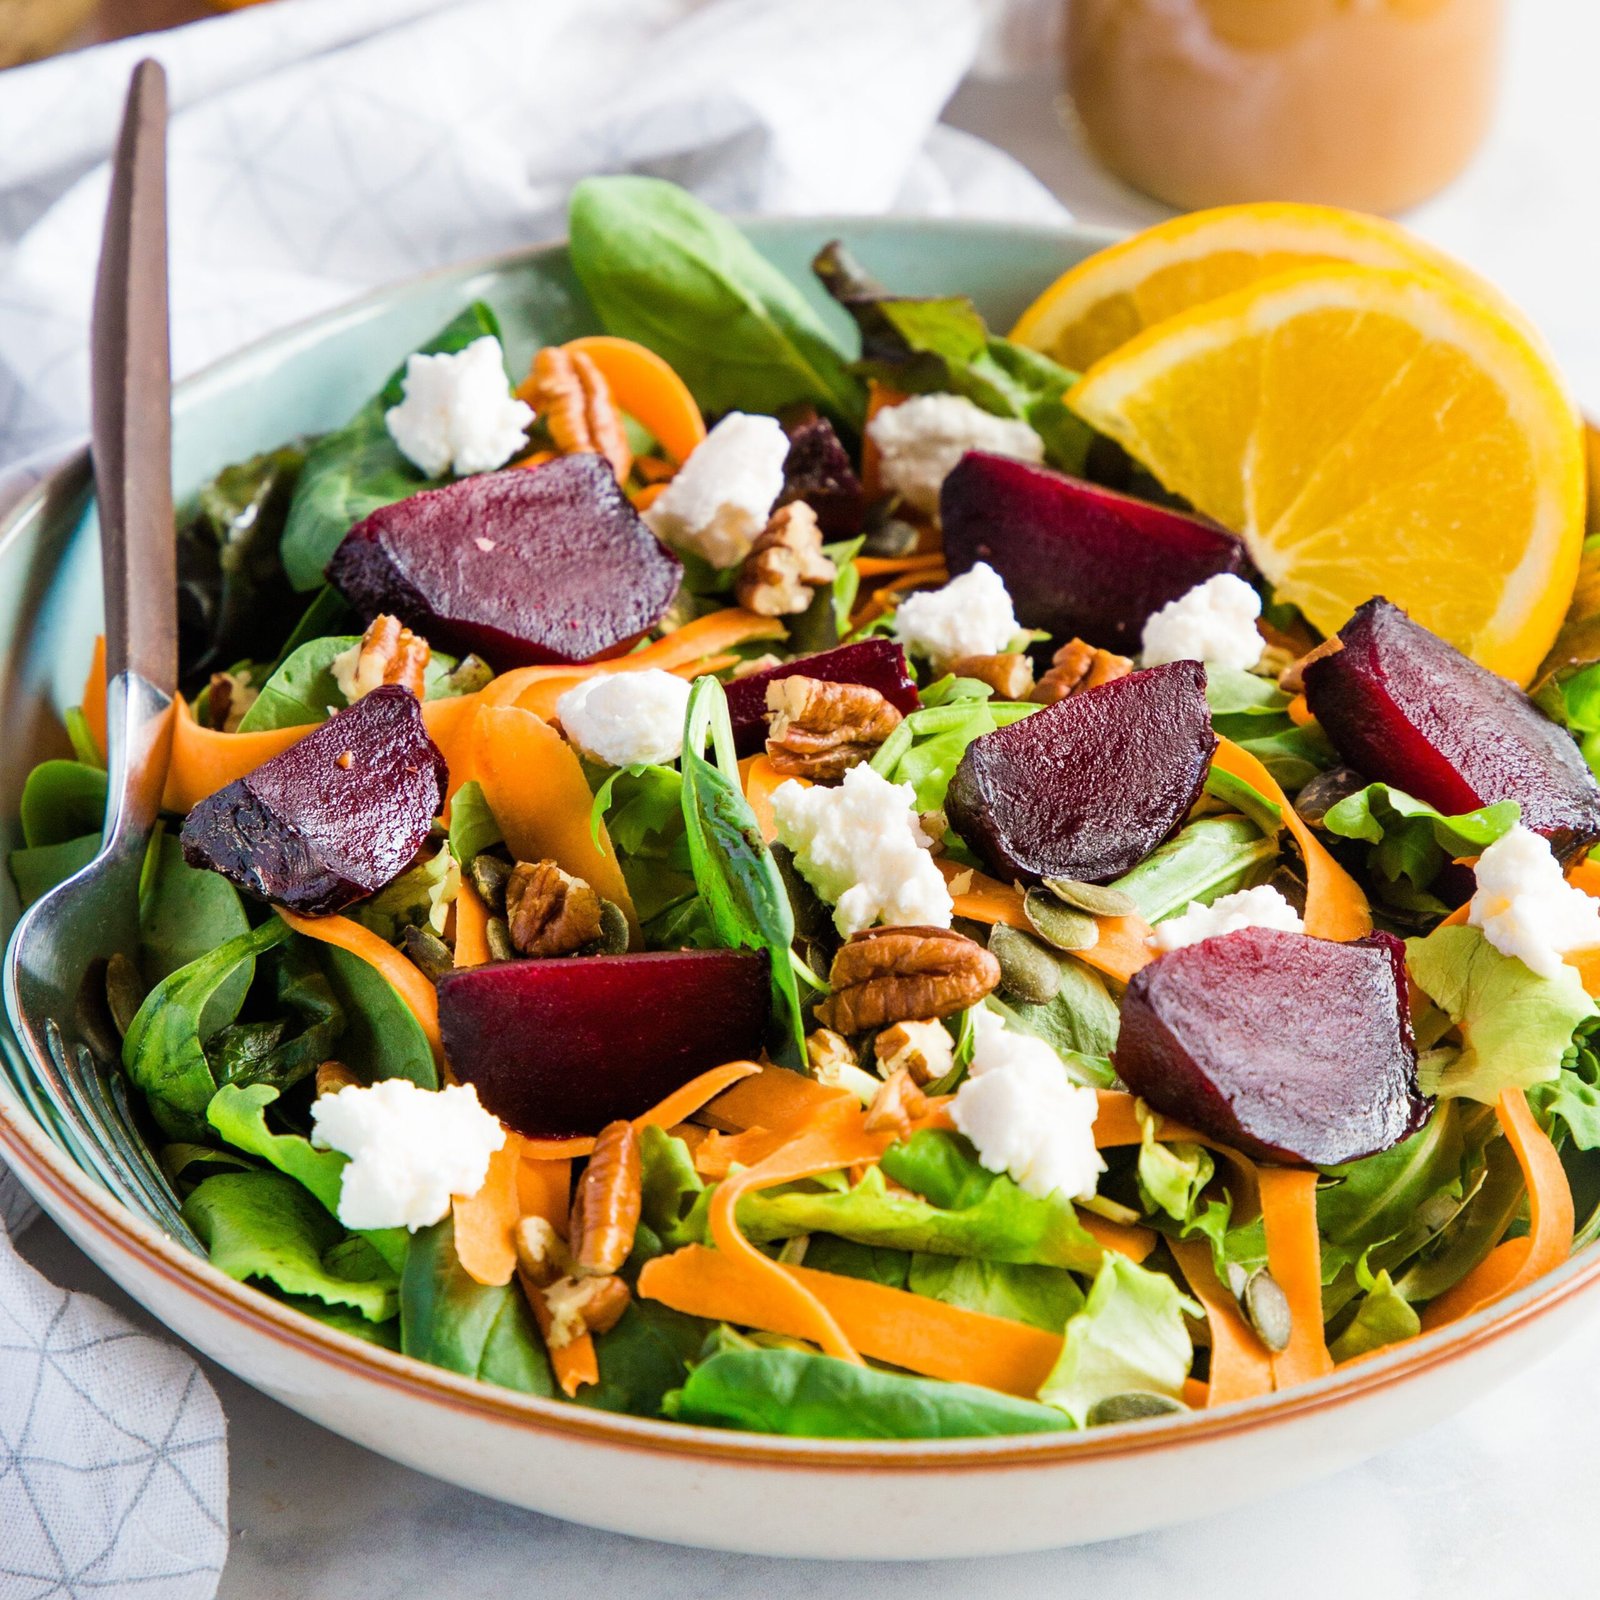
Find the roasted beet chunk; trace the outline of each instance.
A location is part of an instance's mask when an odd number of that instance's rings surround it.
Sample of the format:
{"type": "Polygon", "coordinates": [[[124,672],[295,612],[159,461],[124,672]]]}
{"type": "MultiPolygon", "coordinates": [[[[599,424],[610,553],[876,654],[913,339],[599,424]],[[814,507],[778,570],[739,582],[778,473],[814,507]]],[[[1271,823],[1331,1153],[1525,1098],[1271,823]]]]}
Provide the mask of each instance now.
{"type": "Polygon", "coordinates": [[[861,684],[878,691],[904,715],[920,707],[917,689],[909,674],[902,646],[884,638],[872,638],[787,662],[731,681],[727,686],[727,701],[739,756],[753,754],[763,747],[767,732],[766,693],[769,682],[798,674],[829,682],[861,684]]]}
{"type": "Polygon", "coordinates": [[[391,684],[374,690],[280,754],[193,807],[180,834],[185,858],[191,865],[216,869],[250,894],[304,915],[330,915],[383,887],[411,863],[442,806],[448,779],[446,764],[427,733],[417,700],[405,689],[391,684]]]}
{"type": "Polygon", "coordinates": [[[865,508],[862,487],[849,456],[830,422],[808,407],[805,413],[784,420],[791,444],[784,465],[784,487],[777,504],[781,505],[802,499],[813,509],[825,537],[830,540],[850,538],[861,531],[865,508]]]}
{"type": "Polygon", "coordinates": [[[1129,1088],[1155,1108],[1257,1159],[1332,1166],[1386,1150],[1422,1126],[1430,1106],[1418,1091],[1402,944],[1384,932],[1345,944],[1264,928],[1247,928],[1165,954],[1134,976],[1124,995],[1114,1065],[1129,1088]]]}
{"type": "Polygon", "coordinates": [[[767,956],[743,951],[687,951],[499,963],[447,973],[439,982],[440,1029],[450,1063],[459,1080],[474,1084],[484,1105],[515,1130],[533,1137],[593,1134],[610,1121],[637,1116],[703,1070],[759,1053],[770,1004],[767,956]]]}
{"type": "Polygon", "coordinates": [[[649,533],[601,456],[575,453],[538,467],[478,475],[384,506],[350,530],[329,563],[328,576],[365,620],[391,612],[438,647],[478,653],[500,669],[521,665],[583,661],[623,650],[659,621],[678,588],[682,565],[649,533]]]}
{"type": "Polygon", "coordinates": [[[1555,853],[1565,861],[1600,838],[1600,789],[1569,734],[1545,717],[1517,686],[1480,666],[1380,597],[1360,607],[1338,635],[1343,648],[1309,664],[1304,673],[1308,705],[1346,762],[1373,780],[1386,782],[1451,815],[1510,799],[1520,803],[1522,823],[1548,838],[1555,853]]]}
{"type": "Polygon", "coordinates": [[[958,575],[984,560],[1002,576],[1022,624],[1047,630],[1059,643],[1073,637],[1126,654],[1137,654],[1144,622],[1158,609],[1218,573],[1245,573],[1248,563],[1240,540],[1207,522],[1090,484],[1039,465],[976,451],[967,453],[945,480],[941,493],[941,518],[949,570],[958,575]]]}
{"type": "Polygon", "coordinates": [[[1062,876],[1084,882],[1105,882],[1129,870],[1173,833],[1200,794],[1216,744],[1205,696],[1205,670],[1197,661],[1181,661],[1141,671],[1081,693],[971,742],[949,785],[945,808],[952,827],[995,875],[1008,883],[1062,876]]]}

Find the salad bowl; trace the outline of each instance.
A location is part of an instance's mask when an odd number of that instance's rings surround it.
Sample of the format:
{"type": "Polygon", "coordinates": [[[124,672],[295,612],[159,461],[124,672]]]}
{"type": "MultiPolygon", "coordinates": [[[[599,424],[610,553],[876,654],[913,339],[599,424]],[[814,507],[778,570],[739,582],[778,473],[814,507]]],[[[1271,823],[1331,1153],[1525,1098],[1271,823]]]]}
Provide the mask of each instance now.
{"type": "MultiPolygon", "coordinates": [[[[53,1116],[13,1031],[0,1029],[0,1155],[52,1218],[110,1276],[172,1331],[252,1385],[332,1430],[407,1465],[513,1504],[627,1534],[732,1550],[810,1557],[904,1559],[1010,1553],[1106,1539],[1224,1510],[1354,1463],[1448,1414],[1549,1347],[1580,1314],[1582,1295],[1600,1274],[1596,1246],[1490,1309],[1277,1396],[1083,1432],[925,1442],[809,1440],[706,1429],[582,1409],[482,1384],[345,1335],[229,1278],[109,1195],[53,1116]]],[[[338,427],[406,352],[473,299],[497,312],[511,365],[520,371],[537,347],[594,331],[597,324],[561,246],[548,246],[444,271],[395,286],[266,339],[184,382],[175,393],[174,476],[180,498],[226,465],[295,436],[338,427]]],[[[14,819],[28,767],[60,750],[59,711],[77,700],[100,621],[97,533],[87,460],[81,453],[56,470],[0,524],[0,718],[6,731],[0,818],[14,819]]],[[[934,221],[814,218],[749,223],[745,231],[837,327],[839,316],[806,270],[817,243],[837,235],[908,293],[971,293],[992,324],[1007,325],[1042,284],[1109,241],[1097,231],[934,221]]],[[[0,888],[0,931],[9,934],[19,910],[9,879],[0,888]]]]}

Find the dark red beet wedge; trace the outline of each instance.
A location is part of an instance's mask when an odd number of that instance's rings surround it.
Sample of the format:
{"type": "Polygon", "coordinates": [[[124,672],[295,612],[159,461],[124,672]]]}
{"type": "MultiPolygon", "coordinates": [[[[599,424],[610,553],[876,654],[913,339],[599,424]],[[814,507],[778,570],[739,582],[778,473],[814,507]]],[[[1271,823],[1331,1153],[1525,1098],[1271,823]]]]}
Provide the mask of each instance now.
{"type": "Polygon", "coordinates": [[[771,1002],[766,954],[717,950],[686,951],[498,963],[448,972],[438,984],[440,1027],[447,1055],[457,1077],[476,1086],[482,1104],[511,1127],[530,1137],[594,1134],[610,1121],[637,1116],[703,1070],[759,1054],[771,1002]]]}
{"type": "Polygon", "coordinates": [[[329,915],[380,889],[411,863],[443,804],[448,776],[444,759],[427,734],[416,698],[402,687],[391,685],[376,689],[243,778],[233,782],[192,808],[180,834],[185,858],[192,866],[213,868],[252,895],[305,915],[329,915]]]}
{"type": "Polygon", "coordinates": [[[1079,694],[971,742],[950,781],[945,808],[951,826],[997,877],[1008,883],[1064,876],[1082,882],[1105,882],[1131,869],[1175,831],[1200,794],[1216,744],[1205,696],[1206,674],[1199,661],[1181,661],[1140,671],[1079,694]]]}
{"type": "Polygon", "coordinates": [[[1370,778],[1391,784],[1450,815],[1509,799],[1520,803],[1522,823],[1548,838],[1556,854],[1565,860],[1600,839],[1600,789],[1568,732],[1549,721],[1517,686],[1477,664],[1380,597],[1360,607],[1338,635],[1344,648],[1307,666],[1304,686],[1310,708],[1346,762],[1370,778]]]}
{"type": "Polygon", "coordinates": [[[1136,974],[1125,991],[1114,1061],[1122,1081],[1153,1107],[1257,1159],[1330,1167],[1387,1149],[1420,1128],[1431,1107],[1418,1090],[1402,943],[1384,932],[1345,944],[1270,929],[1248,928],[1165,954],[1136,974]]]}
{"type": "Polygon", "coordinates": [[[905,715],[920,707],[917,689],[909,674],[902,646],[884,638],[872,638],[793,660],[731,681],[726,686],[728,708],[740,757],[761,751],[767,735],[766,686],[777,679],[801,674],[825,681],[861,684],[876,690],[905,715]]]}
{"type": "Polygon", "coordinates": [[[865,509],[862,487],[849,456],[830,421],[812,412],[787,424],[790,445],[784,466],[784,487],[777,502],[780,506],[801,499],[813,509],[826,540],[849,539],[861,531],[865,509]]]}
{"type": "Polygon", "coordinates": [[[940,499],[945,553],[953,576],[984,560],[1004,579],[1020,623],[1047,631],[1059,642],[1075,636],[1097,646],[1136,656],[1145,622],[1155,611],[1217,573],[1246,573],[1248,564],[1242,542],[1216,525],[1075,479],[1047,467],[977,451],[967,453],[944,481],[940,499]]]}
{"type": "Polygon", "coordinates": [[[587,660],[624,650],[659,620],[678,589],[682,564],[650,534],[601,456],[575,453],[540,466],[478,475],[384,506],[350,530],[330,561],[326,575],[365,620],[390,612],[441,649],[478,653],[498,668],[587,660]]]}

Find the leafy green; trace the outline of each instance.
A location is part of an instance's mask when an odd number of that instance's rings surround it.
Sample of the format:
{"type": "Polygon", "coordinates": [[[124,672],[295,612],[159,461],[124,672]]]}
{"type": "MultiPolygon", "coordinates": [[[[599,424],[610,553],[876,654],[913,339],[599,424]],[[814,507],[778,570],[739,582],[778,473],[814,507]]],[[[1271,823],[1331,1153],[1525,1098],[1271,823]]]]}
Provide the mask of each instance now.
{"type": "Polygon", "coordinates": [[[1067,1425],[1058,1411],[981,1387],[889,1373],[797,1349],[726,1349],[693,1367],[681,1388],[667,1398],[666,1413],[682,1422],[798,1437],[920,1439],[997,1436],[1058,1430],[1067,1425]]]}
{"type": "MultiPolygon", "coordinates": [[[[1084,1305],[1084,1296],[1071,1272],[1059,1267],[991,1261],[979,1258],[919,1253],[912,1255],[906,1287],[916,1293],[974,1311],[1021,1321],[1057,1334],[1084,1305]]],[[[807,1265],[816,1265],[807,1251],[807,1265]]]]}
{"type": "Polygon", "coordinates": [[[389,943],[398,943],[408,927],[426,927],[437,934],[444,934],[451,904],[459,891],[461,875],[453,852],[444,847],[422,856],[377,893],[353,907],[350,914],[389,943]]]}
{"type": "Polygon", "coordinates": [[[1207,795],[1245,816],[1264,834],[1275,837],[1283,826],[1282,806],[1268,798],[1247,781],[1214,764],[1207,774],[1204,787],[1207,795]]]}
{"type": "Polygon", "coordinates": [[[1597,1012],[1575,969],[1565,967],[1557,978],[1540,977],[1519,960],[1495,950],[1479,928],[1441,925],[1425,938],[1407,939],[1407,962],[1413,980],[1461,1029],[1462,1047],[1423,1058],[1420,1075],[1424,1091],[1445,1099],[1463,1095],[1490,1104],[1509,1085],[1525,1088],[1556,1079],[1576,1027],[1597,1012]]]}
{"type": "Polygon", "coordinates": [[[1337,1363],[1416,1336],[1421,1332],[1421,1322],[1417,1313],[1395,1287],[1386,1269],[1373,1276],[1358,1262],[1357,1273],[1365,1293],[1352,1320],[1330,1346],[1330,1354],[1337,1363]]]}
{"type": "Polygon", "coordinates": [[[1341,799],[1324,814],[1323,825],[1333,835],[1368,842],[1368,869],[1392,883],[1404,877],[1417,889],[1426,889],[1448,861],[1465,856],[1474,856],[1508,832],[1520,818],[1520,805],[1511,799],[1464,814],[1446,816],[1410,795],[1379,782],[1341,799]]]}
{"type": "Polygon", "coordinates": [[[271,957],[275,1014],[273,1018],[231,1024],[206,1040],[205,1051],[213,1078],[218,1084],[264,1082],[286,1089],[313,1072],[320,1062],[329,1058],[345,1027],[345,1014],[319,962],[323,945],[296,938],[271,957]]]}
{"type": "Polygon", "coordinates": [[[184,1202],[183,1215],[207,1249],[212,1264],[235,1280],[266,1279],[287,1294],[313,1297],[328,1304],[349,1306],[374,1323],[394,1316],[397,1306],[398,1280],[372,1252],[334,1254],[346,1240],[344,1230],[300,1184],[277,1172],[260,1171],[218,1174],[203,1181],[184,1202]]]}
{"type": "Polygon", "coordinates": [[[340,1059],[366,1084],[386,1078],[406,1078],[427,1090],[440,1088],[438,1069],[428,1040],[414,1014],[383,974],[359,957],[332,944],[322,944],[316,952],[343,1012],[344,1030],[340,1040],[340,1059]]]}
{"type": "Polygon", "coordinates": [[[1015,722],[1042,709],[1034,704],[960,698],[920,709],[904,718],[874,755],[871,765],[879,774],[893,782],[912,785],[916,809],[923,812],[942,808],[949,782],[968,746],[978,737],[1015,722]]]}
{"type": "Polygon", "coordinates": [[[702,1217],[696,1208],[705,1190],[686,1142],[659,1128],[647,1125],[640,1133],[641,1187],[641,1222],[657,1236],[665,1248],[672,1249],[700,1241],[703,1233],[702,1217]]]}
{"type": "MultiPolygon", "coordinates": [[[[310,447],[293,493],[281,543],[281,560],[294,589],[311,590],[321,583],[326,565],[349,529],[372,512],[421,490],[428,483],[391,440],[385,422],[386,412],[403,399],[404,363],[344,427],[319,439],[310,447]]],[[[433,354],[458,352],[480,337],[499,334],[498,323],[488,306],[476,301],[459,314],[418,353],[433,354]]]]}
{"type": "Polygon", "coordinates": [[[713,676],[697,678],[689,699],[682,756],[682,809],[694,882],[722,947],[765,951],[769,957],[778,1055],[785,1064],[798,1067],[805,1062],[804,1025],[790,953],[795,931],[791,906],[777,867],[742,791],[724,690],[713,676]],[[717,763],[708,762],[703,754],[709,735],[717,763]]]}
{"type": "Polygon", "coordinates": [[[24,846],[31,848],[59,845],[88,834],[100,835],[106,809],[108,778],[105,769],[75,760],[51,759],[34,765],[25,781],[18,809],[24,846]]]}
{"type": "Polygon", "coordinates": [[[865,396],[828,331],[797,288],[757,252],[733,225],[673,183],[635,175],[584,179],[573,188],[569,212],[570,257],[575,272],[607,332],[636,340],[661,354],[683,378],[705,411],[716,413],[735,408],[771,413],[792,402],[809,401],[852,425],[860,424],[865,396]]]}
{"type": "MultiPolygon", "coordinates": [[[[139,969],[146,984],[152,986],[231,939],[249,932],[249,921],[237,890],[221,874],[188,866],[178,839],[165,831],[153,845],[154,861],[141,887],[139,969]]],[[[208,1037],[238,1015],[254,977],[254,960],[245,960],[215,991],[199,1022],[201,1037],[208,1037]]]]}
{"type": "Polygon", "coordinates": [[[1088,1412],[1099,1402],[1125,1393],[1154,1393],[1180,1401],[1194,1352],[1183,1314],[1200,1315],[1200,1308],[1182,1294],[1169,1276],[1136,1265],[1124,1256],[1107,1252],[1083,1309],[1067,1322],[1061,1355],[1039,1392],[1040,1400],[1065,1412],[1079,1428],[1087,1425],[1088,1412]]]}
{"type": "Polygon", "coordinates": [[[1218,735],[1228,738],[1261,761],[1277,784],[1289,794],[1294,794],[1314,777],[1337,763],[1337,755],[1319,724],[1296,725],[1285,716],[1281,718],[1218,717],[1212,720],[1218,735]]]}
{"type": "Polygon", "coordinates": [[[1205,817],[1190,823],[1112,885],[1132,897],[1146,921],[1154,923],[1181,912],[1194,900],[1208,904],[1223,895],[1261,882],[1271,871],[1279,853],[1275,838],[1264,836],[1255,823],[1242,816],[1205,817]]]}
{"type": "Polygon", "coordinates": [[[61,843],[13,850],[8,857],[8,864],[22,907],[28,906],[90,863],[98,852],[101,844],[101,834],[97,831],[61,843]]]}
{"type": "MultiPolygon", "coordinates": [[[[245,733],[318,724],[349,703],[331,668],[334,659],[362,641],[360,635],[339,635],[314,638],[297,647],[262,684],[258,695],[239,723],[238,732],[245,733]]],[[[454,657],[431,652],[424,674],[424,699],[446,698],[453,692],[448,680],[456,664],[454,657]]]]}
{"type": "Polygon", "coordinates": [[[984,1003],[1005,1018],[1009,1026],[1043,1039],[1057,1052],[1074,1078],[1098,1087],[1109,1087],[1114,1078],[1107,1060],[1115,1044],[1120,1024],[1120,1010],[1099,974],[1069,954],[1057,953],[1056,970],[1061,985],[1053,999],[1040,1003],[990,998],[984,1003]]]}
{"type": "Polygon", "coordinates": [[[123,1065],[130,1079],[142,1091],[159,1125],[174,1138],[195,1142],[203,1140],[206,1131],[205,1110],[217,1085],[205,1047],[201,1024],[213,998],[237,969],[291,937],[288,926],[275,918],[256,929],[229,940],[166,978],[148,993],[123,1040],[123,1065]]]}
{"type": "Polygon", "coordinates": [[[1237,668],[1208,664],[1206,668],[1206,698],[1213,717],[1244,717],[1251,718],[1274,717],[1283,713],[1292,698],[1271,680],[1237,668]]]}
{"type": "MultiPolygon", "coordinates": [[[[893,1288],[904,1289],[908,1284],[913,1256],[909,1251],[861,1244],[829,1234],[807,1235],[803,1264],[812,1269],[860,1279],[893,1288]]],[[[956,1261],[962,1258],[928,1257],[929,1260],[956,1261]]]]}
{"type": "Polygon", "coordinates": [[[579,1390],[574,1400],[590,1408],[646,1416],[658,1416],[665,1396],[685,1381],[690,1363],[704,1343],[708,1325],[704,1320],[678,1312],[660,1303],[635,1297],[616,1326],[594,1339],[600,1380],[579,1390]]]}
{"type": "Polygon", "coordinates": [[[596,792],[590,824],[597,839],[603,819],[639,915],[645,923],[696,893],[684,807],[683,777],[676,768],[657,765],[643,765],[611,771],[596,792]]]}
{"type": "Polygon", "coordinates": [[[412,1234],[400,1286],[401,1350],[414,1358],[493,1384],[540,1396],[551,1397],[555,1390],[546,1352],[524,1295],[516,1282],[494,1288],[476,1283],[461,1266],[455,1250],[453,1219],[449,1218],[412,1234]]]}
{"type": "Polygon", "coordinates": [[[502,842],[503,834],[489,806],[481,784],[475,779],[470,779],[457,790],[451,801],[449,845],[459,865],[466,867],[476,855],[502,842]]]}
{"type": "Polygon", "coordinates": [[[992,334],[969,296],[917,297],[891,295],[862,269],[841,242],[833,241],[818,254],[812,267],[825,288],[856,322],[861,338],[860,373],[884,380],[904,393],[954,392],[992,414],[1025,421],[1042,437],[1048,461],[1061,470],[1082,473],[1094,433],[1064,405],[1064,396],[1078,376],[1049,357],[992,334]]]}

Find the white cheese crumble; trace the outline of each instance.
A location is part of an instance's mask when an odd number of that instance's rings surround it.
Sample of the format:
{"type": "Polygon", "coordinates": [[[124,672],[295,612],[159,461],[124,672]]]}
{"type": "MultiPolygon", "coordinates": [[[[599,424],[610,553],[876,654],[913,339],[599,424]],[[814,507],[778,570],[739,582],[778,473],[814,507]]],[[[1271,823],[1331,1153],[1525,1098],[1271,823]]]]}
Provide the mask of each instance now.
{"type": "Polygon", "coordinates": [[[779,841],[793,852],[797,869],[823,900],[835,906],[835,927],[847,937],[878,923],[948,927],[954,910],[949,890],[928,848],[932,842],[919,825],[912,786],[892,784],[866,764],[848,770],[838,787],[808,786],[790,779],[772,792],[771,803],[779,841]]]}
{"type": "Polygon", "coordinates": [[[489,471],[501,466],[526,445],[525,433],[535,413],[509,392],[500,340],[487,334],[455,353],[410,355],[403,380],[404,399],[385,413],[386,429],[401,452],[425,474],[433,478],[449,470],[461,476],[489,471]]]}
{"type": "Polygon", "coordinates": [[[1520,824],[1483,850],[1475,869],[1476,888],[1468,909],[1468,924],[1481,929],[1489,943],[1501,954],[1521,960],[1532,972],[1549,979],[1562,975],[1563,953],[1600,946],[1600,902],[1566,881],[1546,839],[1520,824]]]}
{"type": "Polygon", "coordinates": [[[879,453],[879,480],[916,510],[937,518],[941,485],[968,450],[980,450],[1037,463],[1044,460],[1044,441],[1026,422],[994,416],[962,396],[946,393],[917,395],[877,411],[866,432],[879,453]]]}
{"type": "Polygon", "coordinates": [[[762,530],[782,489],[789,439],[775,417],[731,412],[716,424],[645,513],[645,522],[664,543],[691,552],[720,570],[741,562],[762,530]]]}
{"type": "Polygon", "coordinates": [[[1197,660],[1207,664],[1248,670],[1258,664],[1266,644],[1255,624],[1261,612],[1260,597],[1251,585],[1231,573],[1214,575],[1161,608],[1146,621],[1142,634],[1142,662],[1146,667],[1182,660],[1197,660]]]}
{"type": "Polygon", "coordinates": [[[676,760],[681,753],[684,724],[691,685],[687,681],[657,667],[593,676],[566,692],[557,700],[556,713],[568,740],[593,759],[614,768],[646,763],[663,764],[676,760]]]}
{"type": "Polygon", "coordinates": [[[950,1105],[951,1120],[973,1145],[986,1170],[1006,1173],[1025,1191],[1041,1198],[1057,1191],[1078,1200],[1092,1198],[1105,1163],[1095,1146],[1093,1130],[1099,1103],[1094,1089],[1071,1082],[1061,1061],[1043,1040],[1010,1030],[1000,1016],[981,1007],[972,1013],[975,1038],[969,1074],[950,1105]]]}
{"type": "Polygon", "coordinates": [[[927,658],[940,672],[962,656],[994,654],[1005,651],[1020,630],[1004,580],[986,563],[980,562],[939,589],[907,593],[895,611],[895,635],[910,653],[927,658]]]}
{"type": "Polygon", "coordinates": [[[1221,896],[1210,904],[1191,900],[1184,912],[1157,923],[1147,942],[1162,953],[1197,944],[1210,938],[1252,927],[1258,927],[1296,933],[1304,932],[1303,920],[1290,903],[1278,890],[1270,886],[1259,886],[1221,896]]]}
{"type": "Polygon", "coordinates": [[[368,1087],[351,1086],[318,1098],[313,1104],[311,1141],[317,1148],[338,1150],[351,1159],[342,1172],[338,1219],[353,1230],[404,1226],[413,1232],[443,1219],[454,1195],[470,1196],[483,1187],[491,1154],[503,1146],[506,1135],[502,1124],[481,1106],[471,1084],[430,1092],[405,1079],[385,1079],[368,1087]]]}

